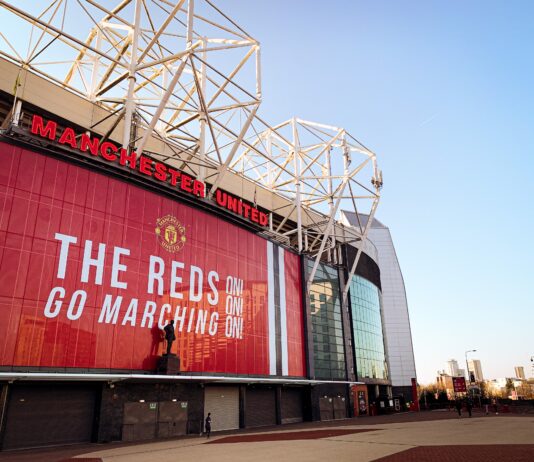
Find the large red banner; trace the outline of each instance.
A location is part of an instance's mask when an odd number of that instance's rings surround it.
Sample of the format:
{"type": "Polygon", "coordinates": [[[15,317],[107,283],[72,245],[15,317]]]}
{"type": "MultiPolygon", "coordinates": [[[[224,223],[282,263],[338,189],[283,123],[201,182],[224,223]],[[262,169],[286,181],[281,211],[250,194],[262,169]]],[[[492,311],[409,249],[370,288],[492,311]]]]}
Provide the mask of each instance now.
{"type": "Polygon", "coordinates": [[[188,372],[305,376],[300,264],[298,256],[274,246],[256,235],[209,214],[120,180],[14,146],[0,143],[2,166],[0,170],[0,366],[152,371],[164,346],[162,327],[173,318],[177,337],[172,350],[181,358],[181,371],[188,372]]]}

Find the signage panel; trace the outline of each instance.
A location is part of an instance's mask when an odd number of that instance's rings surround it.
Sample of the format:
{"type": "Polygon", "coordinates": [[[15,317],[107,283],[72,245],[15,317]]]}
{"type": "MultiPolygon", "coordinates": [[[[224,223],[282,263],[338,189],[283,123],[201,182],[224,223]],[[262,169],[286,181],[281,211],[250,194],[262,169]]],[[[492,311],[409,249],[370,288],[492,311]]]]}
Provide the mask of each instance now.
{"type": "Polygon", "coordinates": [[[164,347],[163,328],[171,318],[175,322],[176,340],[171,349],[181,358],[181,371],[186,372],[305,376],[300,261],[297,256],[247,231],[214,216],[123,181],[18,147],[0,143],[3,167],[0,173],[0,366],[153,371],[164,347]],[[272,264],[273,248],[278,260],[272,264]]]}
{"type": "Polygon", "coordinates": [[[458,393],[459,392],[466,392],[467,390],[466,385],[466,381],[464,377],[452,377],[454,392],[458,393]]]}

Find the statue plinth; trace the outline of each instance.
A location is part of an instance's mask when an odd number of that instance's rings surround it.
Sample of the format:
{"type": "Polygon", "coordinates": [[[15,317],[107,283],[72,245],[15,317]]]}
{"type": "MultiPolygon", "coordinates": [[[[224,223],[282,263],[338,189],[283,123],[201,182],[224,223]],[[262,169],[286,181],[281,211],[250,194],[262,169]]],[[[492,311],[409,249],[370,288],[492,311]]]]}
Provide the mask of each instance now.
{"type": "Polygon", "coordinates": [[[158,359],[157,368],[156,373],[160,375],[175,375],[179,374],[180,370],[180,359],[177,355],[170,353],[169,355],[165,354],[158,359]]]}

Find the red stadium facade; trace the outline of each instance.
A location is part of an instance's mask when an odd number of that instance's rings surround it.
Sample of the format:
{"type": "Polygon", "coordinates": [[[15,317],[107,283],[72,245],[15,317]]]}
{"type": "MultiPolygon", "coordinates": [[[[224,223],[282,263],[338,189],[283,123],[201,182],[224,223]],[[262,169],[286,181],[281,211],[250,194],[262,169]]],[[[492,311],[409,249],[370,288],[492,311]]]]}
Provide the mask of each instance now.
{"type": "Polygon", "coordinates": [[[172,319],[176,322],[177,350],[183,372],[271,376],[278,359],[284,362],[285,376],[304,377],[305,370],[300,260],[296,254],[280,249],[278,256],[283,270],[275,275],[271,264],[273,247],[268,241],[219,218],[123,181],[17,147],[1,143],[3,167],[0,179],[0,223],[2,259],[0,270],[0,334],[3,339],[0,361],[1,366],[142,371],[153,371],[164,347],[162,328],[172,319]],[[284,290],[280,295],[283,311],[278,327],[269,318],[268,300],[276,276],[284,290]],[[283,358],[278,358],[270,345],[282,342],[283,358]]]}

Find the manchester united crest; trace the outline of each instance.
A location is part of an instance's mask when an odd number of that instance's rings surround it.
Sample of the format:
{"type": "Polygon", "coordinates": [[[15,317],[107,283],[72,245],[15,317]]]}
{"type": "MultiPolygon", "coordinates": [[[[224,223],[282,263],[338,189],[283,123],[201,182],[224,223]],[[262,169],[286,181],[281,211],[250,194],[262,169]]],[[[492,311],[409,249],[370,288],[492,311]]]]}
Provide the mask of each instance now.
{"type": "Polygon", "coordinates": [[[156,227],[155,231],[161,246],[169,252],[173,253],[177,252],[183,248],[186,242],[185,228],[173,215],[167,215],[156,220],[156,227]]]}

